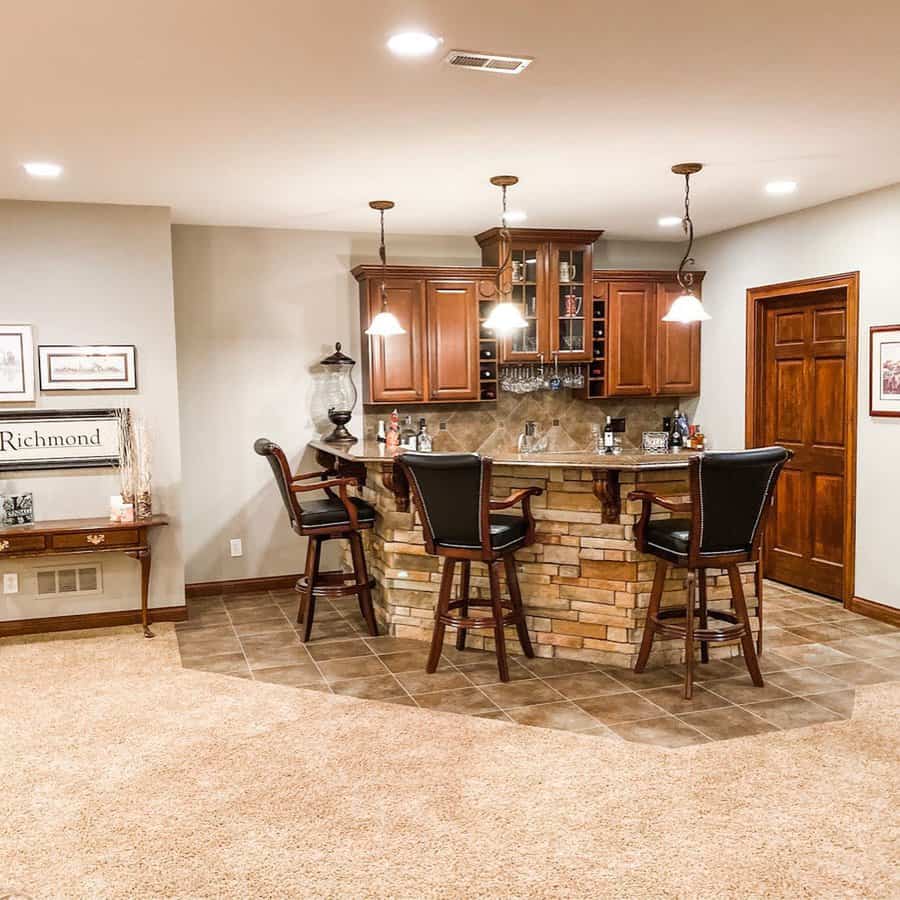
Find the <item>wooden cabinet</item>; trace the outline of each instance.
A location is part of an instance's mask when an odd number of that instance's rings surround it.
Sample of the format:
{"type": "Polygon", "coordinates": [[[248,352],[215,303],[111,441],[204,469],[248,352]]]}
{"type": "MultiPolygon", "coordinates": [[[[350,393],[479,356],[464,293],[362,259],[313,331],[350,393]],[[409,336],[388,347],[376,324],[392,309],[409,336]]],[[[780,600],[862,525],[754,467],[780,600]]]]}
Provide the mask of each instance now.
{"type": "Polygon", "coordinates": [[[656,305],[656,284],[649,282],[611,282],[609,286],[608,317],[608,341],[607,393],[611,396],[646,396],[654,393],[655,374],[654,369],[655,323],[656,305]]]}
{"type": "Polygon", "coordinates": [[[478,333],[479,327],[478,305],[475,282],[427,282],[426,323],[428,359],[428,399],[434,401],[467,401],[479,399],[478,333]]]}
{"type": "MultiPolygon", "coordinates": [[[[674,279],[674,273],[659,271],[630,271],[606,272],[594,271],[593,296],[592,357],[587,388],[587,398],[618,397],[691,396],[700,392],[700,324],[664,323],[662,319],[681,290],[674,279]]],[[[695,289],[699,291],[704,272],[695,274],[695,289]]]]}
{"type": "Polygon", "coordinates": [[[561,363],[586,362],[591,359],[591,293],[593,245],[602,232],[594,231],[547,229],[508,229],[509,241],[505,240],[500,229],[496,228],[476,236],[485,265],[501,267],[509,255],[510,267],[504,274],[513,302],[519,305],[528,326],[500,340],[500,363],[549,362],[557,357],[561,363]]]}
{"type": "MultiPolygon", "coordinates": [[[[426,397],[425,388],[425,280],[417,278],[391,278],[384,281],[389,311],[395,315],[406,333],[388,337],[364,337],[364,344],[368,349],[368,394],[372,402],[387,402],[394,403],[424,401],[426,397]]],[[[366,315],[364,319],[363,332],[382,307],[380,278],[366,281],[366,315]]]]}
{"type": "MultiPolygon", "coordinates": [[[[381,311],[382,268],[376,265],[357,266],[352,272],[360,284],[362,363],[364,404],[386,404],[476,401],[490,393],[490,379],[483,377],[479,366],[480,345],[493,346],[493,342],[479,342],[479,310],[496,292],[495,271],[484,267],[433,267],[389,266],[384,274],[388,310],[396,316],[406,333],[389,337],[367,336],[365,331],[376,314],[381,311]]],[[[494,398],[496,394],[496,363],[492,370],[494,398]]]]}
{"type": "Polygon", "coordinates": [[[676,297],[683,292],[677,283],[659,283],[657,287],[657,299],[656,314],[657,324],[655,392],[660,395],[684,396],[698,394],[700,390],[700,323],[683,324],[661,322],[662,318],[669,310],[676,297]]]}

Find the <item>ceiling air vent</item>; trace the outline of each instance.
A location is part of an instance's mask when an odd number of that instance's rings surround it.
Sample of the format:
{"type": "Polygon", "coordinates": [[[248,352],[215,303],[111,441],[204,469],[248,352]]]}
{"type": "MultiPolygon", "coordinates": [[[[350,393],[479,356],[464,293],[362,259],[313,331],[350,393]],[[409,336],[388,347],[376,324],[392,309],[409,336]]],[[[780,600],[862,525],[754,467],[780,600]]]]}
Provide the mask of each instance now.
{"type": "Polygon", "coordinates": [[[452,66],[456,67],[514,75],[520,73],[533,62],[533,58],[506,56],[458,50],[452,50],[445,59],[445,62],[452,66]]]}

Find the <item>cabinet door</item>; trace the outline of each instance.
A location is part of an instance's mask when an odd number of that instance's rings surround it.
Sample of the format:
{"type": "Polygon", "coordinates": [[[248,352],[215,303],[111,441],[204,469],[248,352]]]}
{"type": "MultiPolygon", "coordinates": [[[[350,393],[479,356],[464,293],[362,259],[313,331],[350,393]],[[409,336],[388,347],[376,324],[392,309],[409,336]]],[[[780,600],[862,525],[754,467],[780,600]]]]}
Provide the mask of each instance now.
{"type": "Polygon", "coordinates": [[[610,283],[609,293],[607,327],[608,331],[607,346],[608,359],[607,380],[607,394],[611,396],[650,396],[654,390],[654,369],[653,358],[655,341],[656,283],[610,283]]]}
{"type": "MultiPolygon", "coordinates": [[[[426,392],[424,359],[425,311],[425,281],[417,279],[393,279],[385,282],[388,310],[395,315],[407,333],[389,337],[369,336],[369,372],[370,402],[408,402],[425,400],[426,392]]],[[[364,329],[381,309],[381,281],[373,278],[368,283],[368,317],[364,329]]]]}
{"type": "MultiPolygon", "coordinates": [[[[519,306],[528,325],[501,339],[501,362],[536,362],[549,356],[549,340],[547,316],[547,246],[539,242],[513,241],[512,246],[510,268],[503,278],[510,284],[511,300],[519,306]]],[[[506,259],[506,249],[500,246],[501,263],[506,259]]]]}
{"type": "Polygon", "coordinates": [[[591,335],[590,330],[592,279],[592,245],[561,243],[550,243],[548,259],[548,329],[550,341],[550,356],[556,355],[561,362],[583,362],[591,359],[591,335]]]}
{"type": "Polygon", "coordinates": [[[677,296],[683,292],[678,284],[658,284],[657,296],[656,326],[657,332],[656,371],[656,392],[661,395],[685,396],[700,393],[700,323],[683,324],[661,322],[662,318],[668,311],[677,296]]]}
{"type": "Polygon", "coordinates": [[[479,366],[478,357],[479,329],[478,310],[475,283],[449,282],[428,282],[427,289],[428,380],[428,395],[430,400],[451,400],[462,401],[479,399],[479,366]]]}

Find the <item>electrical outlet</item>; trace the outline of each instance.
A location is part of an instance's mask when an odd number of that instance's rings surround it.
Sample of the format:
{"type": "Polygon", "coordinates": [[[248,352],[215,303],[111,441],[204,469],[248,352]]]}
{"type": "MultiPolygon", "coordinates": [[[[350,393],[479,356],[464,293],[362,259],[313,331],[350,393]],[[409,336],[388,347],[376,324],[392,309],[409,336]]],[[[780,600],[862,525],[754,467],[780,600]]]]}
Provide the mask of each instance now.
{"type": "Polygon", "coordinates": [[[19,592],[19,588],[18,573],[3,573],[3,594],[13,594],[19,592]]]}
{"type": "Polygon", "coordinates": [[[232,558],[242,557],[243,553],[242,546],[242,541],[240,538],[230,539],[230,554],[232,558]]]}

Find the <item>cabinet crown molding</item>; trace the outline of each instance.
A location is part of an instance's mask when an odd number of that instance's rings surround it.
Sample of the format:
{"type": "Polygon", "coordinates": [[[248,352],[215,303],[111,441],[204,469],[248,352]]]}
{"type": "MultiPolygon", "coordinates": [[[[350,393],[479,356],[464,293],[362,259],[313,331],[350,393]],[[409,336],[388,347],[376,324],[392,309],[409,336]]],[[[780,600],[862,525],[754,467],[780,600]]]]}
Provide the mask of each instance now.
{"type": "MultiPolygon", "coordinates": [[[[594,282],[625,282],[629,281],[640,282],[677,282],[677,270],[626,270],[594,269],[592,275],[594,282]]],[[[707,271],[695,270],[687,270],[693,275],[695,283],[701,283],[707,271]]]]}
{"type": "Polygon", "coordinates": [[[379,278],[383,275],[388,278],[417,278],[425,280],[449,280],[456,279],[473,280],[486,279],[491,280],[497,277],[497,267],[479,266],[433,266],[411,265],[388,265],[384,270],[380,264],[362,264],[352,268],[351,273],[357,281],[361,281],[372,278],[379,278]]]}
{"type": "MultiPolygon", "coordinates": [[[[562,243],[595,243],[605,231],[603,230],[527,228],[508,228],[507,230],[512,240],[551,241],[562,243]]],[[[475,235],[476,241],[480,247],[500,239],[501,228],[495,227],[475,235]]]]}

